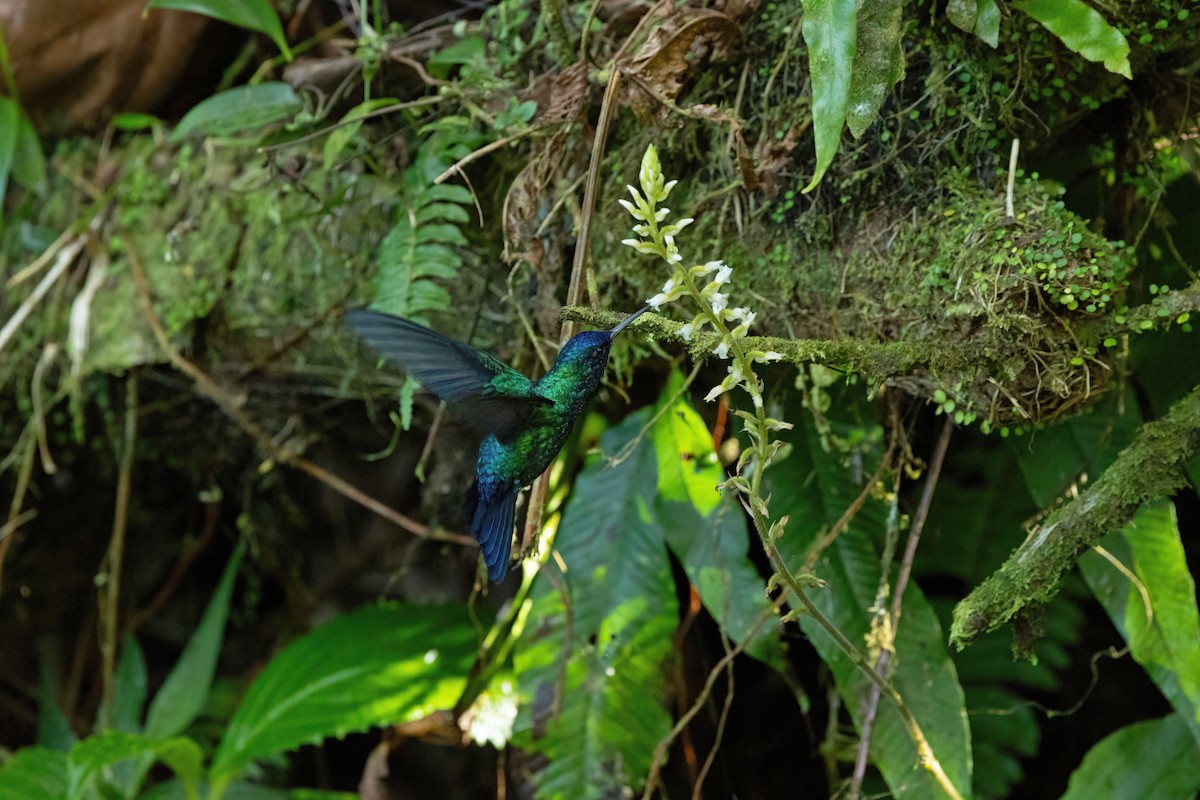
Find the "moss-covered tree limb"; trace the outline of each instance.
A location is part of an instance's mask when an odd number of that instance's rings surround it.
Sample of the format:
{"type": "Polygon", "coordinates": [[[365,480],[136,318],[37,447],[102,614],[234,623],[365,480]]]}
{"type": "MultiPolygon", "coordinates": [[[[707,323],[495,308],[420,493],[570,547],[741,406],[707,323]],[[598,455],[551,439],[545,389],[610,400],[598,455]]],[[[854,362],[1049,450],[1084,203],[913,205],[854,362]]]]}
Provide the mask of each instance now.
{"type": "MultiPolygon", "coordinates": [[[[797,364],[814,363],[847,370],[877,382],[921,368],[934,371],[956,369],[977,365],[989,355],[985,352],[981,353],[977,343],[972,345],[861,341],[855,340],[788,339],[776,337],[752,336],[745,340],[749,349],[780,352],[784,360],[797,364]]],[[[657,341],[669,341],[685,345],[693,359],[700,360],[708,357],[719,342],[719,337],[710,333],[696,333],[686,340],[678,334],[682,324],[653,314],[646,314],[630,325],[632,329],[648,334],[657,341]]],[[[598,327],[612,327],[626,315],[606,310],[567,305],[562,312],[563,319],[576,320],[598,327]]]]}
{"type": "Polygon", "coordinates": [[[1168,496],[1187,482],[1184,466],[1200,449],[1200,386],[1176,403],[1162,419],[1144,425],[1133,443],[1124,450],[1097,482],[1036,527],[1003,566],[955,607],[950,636],[951,642],[961,650],[977,635],[996,629],[1024,610],[1042,606],[1057,593],[1063,574],[1074,566],[1079,556],[1107,535],[1125,525],[1143,503],[1168,496]]]}

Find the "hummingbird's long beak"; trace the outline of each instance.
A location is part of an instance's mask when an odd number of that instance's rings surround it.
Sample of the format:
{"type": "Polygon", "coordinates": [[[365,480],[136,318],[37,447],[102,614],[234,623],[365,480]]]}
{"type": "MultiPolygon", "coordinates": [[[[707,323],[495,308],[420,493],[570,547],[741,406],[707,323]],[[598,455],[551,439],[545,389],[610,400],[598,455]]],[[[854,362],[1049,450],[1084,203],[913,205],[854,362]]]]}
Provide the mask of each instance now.
{"type": "Polygon", "coordinates": [[[651,307],[647,305],[630,315],[610,331],[610,336],[614,338],[627,326],[642,314],[651,309],[651,307]]]}

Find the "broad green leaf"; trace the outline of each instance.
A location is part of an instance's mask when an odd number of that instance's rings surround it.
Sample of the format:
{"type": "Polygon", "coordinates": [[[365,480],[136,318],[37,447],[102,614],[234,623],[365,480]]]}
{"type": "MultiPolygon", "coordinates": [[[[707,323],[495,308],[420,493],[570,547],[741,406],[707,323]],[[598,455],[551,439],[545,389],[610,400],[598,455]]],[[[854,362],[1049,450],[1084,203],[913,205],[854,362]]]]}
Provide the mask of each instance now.
{"type": "Polygon", "coordinates": [[[254,761],[329,737],[365,730],[371,726],[405,722],[454,705],[462,691],[477,648],[477,636],[466,607],[388,604],[363,608],[340,617],[294,641],[266,665],[235,712],[216,753],[210,772],[214,784],[224,782],[254,761]]]}
{"type": "Polygon", "coordinates": [[[1132,655],[1147,671],[1174,707],[1188,723],[1196,743],[1200,746],[1200,613],[1197,608],[1195,584],[1189,572],[1172,503],[1162,502],[1143,507],[1121,532],[1107,538],[1103,545],[1110,554],[1135,574],[1146,595],[1112,564],[1097,553],[1091,552],[1080,559],[1080,567],[1087,582],[1129,644],[1132,655]]]}
{"type": "MultiPolygon", "coordinates": [[[[917,585],[910,583],[905,591],[891,679],[920,724],[934,752],[952,783],[967,797],[971,784],[971,750],[964,696],[937,617],[917,585]]],[[[767,470],[764,494],[771,493],[771,514],[791,516],[786,534],[778,540],[781,554],[793,570],[799,570],[813,541],[837,521],[860,490],[848,455],[825,452],[811,423],[807,422],[781,437],[794,446],[790,455],[767,470]]],[[[880,580],[880,560],[870,534],[886,527],[884,504],[870,499],[817,562],[814,573],[828,585],[808,591],[812,600],[852,643],[864,650],[880,580]]],[[[922,798],[942,796],[931,776],[917,765],[917,752],[893,706],[882,697],[870,745],[871,761],[878,767],[897,798],[922,798]]],[[[871,684],[810,617],[800,617],[801,626],[833,674],[839,692],[857,726],[861,724],[871,684]]],[[[834,424],[834,430],[845,440],[878,441],[878,431],[834,424]]],[[[863,472],[871,473],[870,461],[878,458],[877,448],[871,447],[860,453],[865,461],[863,472]]]]}
{"type": "Polygon", "coordinates": [[[149,707],[144,730],[147,737],[159,739],[182,733],[197,717],[208,695],[220,650],[234,582],[244,552],[239,545],[231,557],[195,632],[149,707]]]}
{"type": "Polygon", "coordinates": [[[0,800],[29,800],[34,797],[43,800],[58,800],[67,796],[68,786],[68,753],[37,747],[27,747],[17,751],[10,761],[0,767],[0,800]]]}
{"type": "Polygon", "coordinates": [[[807,46],[813,98],[813,121],[816,155],[813,179],[803,192],[811,191],[820,181],[836,154],[849,102],[857,35],[856,0],[803,0],[802,34],[807,46]]]}
{"type": "Polygon", "coordinates": [[[731,499],[723,499],[716,488],[726,477],[714,450],[712,438],[699,415],[681,394],[683,375],[672,370],[655,411],[661,413],[650,432],[657,460],[657,493],[655,509],[669,547],[676,553],[705,607],[732,641],[739,644],[752,635],[745,652],[783,671],[782,648],[773,613],[763,591],[765,584],[748,557],[749,536],[743,510],[731,499]]]}
{"type": "Polygon", "coordinates": [[[975,24],[974,31],[979,38],[995,49],[998,45],[999,31],[1001,16],[996,0],[978,0],[978,13],[975,24]]]}
{"type": "Polygon", "coordinates": [[[903,76],[905,71],[901,37],[903,29],[901,0],[864,0],[857,13],[857,36],[846,118],[847,125],[853,137],[858,138],[875,119],[888,93],[903,76]]]}
{"type": "Polygon", "coordinates": [[[108,731],[82,740],[73,747],[69,756],[69,788],[67,796],[72,800],[84,797],[97,774],[104,768],[132,758],[144,756],[161,760],[173,769],[185,785],[195,787],[201,773],[202,755],[199,745],[186,737],[158,740],[138,734],[119,731],[108,731]]]}
{"type": "Polygon", "coordinates": [[[458,65],[473,65],[482,67],[485,63],[487,43],[479,36],[469,36],[455,42],[431,55],[426,64],[432,75],[438,78],[444,78],[448,77],[452,68],[458,65]]]}
{"type": "Polygon", "coordinates": [[[7,97],[0,96],[0,216],[2,216],[4,199],[16,152],[18,140],[19,120],[21,116],[20,108],[15,101],[7,97]]]}
{"type": "MultiPolygon", "coordinates": [[[[533,586],[528,624],[513,656],[521,703],[513,738],[522,747],[548,759],[545,768],[534,775],[538,797],[583,800],[613,796],[645,777],[656,743],[669,731],[663,664],[669,655],[678,612],[671,572],[660,529],[654,518],[655,454],[649,442],[643,441],[612,467],[603,459],[593,459],[579,476],[566,507],[554,542],[555,556],[546,563],[533,586]]],[[[637,436],[649,417],[645,409],[602,436],[603,452],[614,456],[637,436]]]]}
{"type": "Polygon", "coordinates": [[[348,111],[339,122],[339,126],[330,133],[323,148],[323,167],[327,170],[332,168],[341,152],[361,129],[363,118],[372,112],[399,102],[394,98],[379,98],[363,102],[348,111]]]}
{"type": "Polygon", "coordinates": [[[290,85],[282,82],[269,82],[256,85],[236,87],[214,95],[200,102],[185,114],[171,135],[170,142],[177,143],[194,134],[209,136],[227,136],[286,120],[300,110],[302,103],[290,85]]]}
{"type": "Polygon", "coordinates": [[[966,32],[973,32],[977,23],[979,8],[976,0],[948,0],[946,7],[946,14],[950,21],[957,27],[966,32]]]}
{"type": "Polygon", "coordinates": [[[293,57],[289,47],[278,15],[269,0],[152,0],[146,8],[170,9],[200,14],[267,35],[273,40],[287,61],[291,61],[293,57]]]}
{"type": "Polygon", "coordinates": [[[44,194],[46,187],[45,159],[37,132],[29,118],[22,111],[18,110],[17,135],[11,170],[12,178],[32,192],[38,195],[44,194]]]}
{"type": "Polygon", "coordinates": [[[1101,63],[1110,71],[1132,79],[1128,58],[1130,48],[1123,34],[1111,25],[1095,10],[1080,0],[1015,0],[1012,5],[1035,19],[1061,40],[1070,49],[1088,60],[1101,63]]]}
{"type": "Polygon", "coordinates": [[[1109,735],[1094,746],[1071,776],[1067,791],[1062,800],[1187,800],[1194,800],[1200,793],[1200,746],[1189,733],[1187,724],[1177,713],[1163,718],[1131,724],[1109,735]]]}

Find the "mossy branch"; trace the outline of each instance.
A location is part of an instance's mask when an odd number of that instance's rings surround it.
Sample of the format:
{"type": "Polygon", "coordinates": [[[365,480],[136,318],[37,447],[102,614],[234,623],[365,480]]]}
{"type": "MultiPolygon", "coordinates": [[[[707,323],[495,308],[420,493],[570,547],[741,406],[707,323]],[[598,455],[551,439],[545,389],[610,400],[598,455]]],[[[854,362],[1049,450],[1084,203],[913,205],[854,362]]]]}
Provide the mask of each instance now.
{"type": "Polygon", "coordinates": [[[1125,525],[1143,503],[1168,496],[1187,482],[1184,464],[1200,451],[1200,386],[1174,405],[1163,419],[1145,424],[1132,444],[1123,450],[1098,481],[1037,526],[999,569],[955,607],[949,641],[961,650],[977,635],[996,629],[1022,611],[1045,605],[1058,591],[1063,574],[1074,566],[1079,556],[1098,543],[1103,537],[1125,525]]]}
{"type": "MultiPolygon", "coordinates": [[[[744,339],[747,349],[779,352],[783,360],[796,364],[821,364],[859,374],[872,381],[880,381],[918,369],[926,369],[934,372],[975,367],[989,354],[980,352],[978,345],[937,344],[896,342],[883,343],[853,340],[788,339],[775,337],[751,336],[744,339]]],[[[683,324],[648,312],[632,323],[631,328],[659,341],[670,341],[684,344],[694,360],[709,358],[722,336],[713,333],[695,332],[687,341],[678,333],[683,324]]],[[[622,313],[577,306],[565,306],[561,312],[564,319],[579,321],[598,327],[611,327],[628,315],[622,313]]]]}

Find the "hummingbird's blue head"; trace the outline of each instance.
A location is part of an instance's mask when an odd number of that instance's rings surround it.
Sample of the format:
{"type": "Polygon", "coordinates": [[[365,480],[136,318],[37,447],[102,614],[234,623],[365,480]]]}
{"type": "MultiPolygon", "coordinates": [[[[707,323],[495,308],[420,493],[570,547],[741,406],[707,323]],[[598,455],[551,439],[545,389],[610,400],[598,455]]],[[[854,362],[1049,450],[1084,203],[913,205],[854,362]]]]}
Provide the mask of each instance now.
{"type": "Polygon", "coordinates": [[[597,362],[602,366],[606,363],[613,338],[610,331],[586,331],[572,337],[563,347],[558,356],[558,362],[572,362],[576,363],[597,362]]]}
{"type": "Polygon", "coordinates": [[[628,324],[650,308],[647,306],[631,315],[611,330],[587,331],[574,336],[562,347],[555,364],[569,364],[593,368],[602,374],[607,361],[612,341],[628,324]]]}

